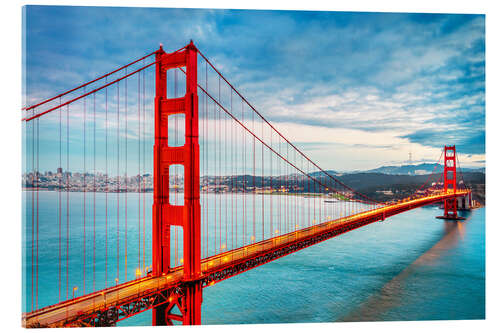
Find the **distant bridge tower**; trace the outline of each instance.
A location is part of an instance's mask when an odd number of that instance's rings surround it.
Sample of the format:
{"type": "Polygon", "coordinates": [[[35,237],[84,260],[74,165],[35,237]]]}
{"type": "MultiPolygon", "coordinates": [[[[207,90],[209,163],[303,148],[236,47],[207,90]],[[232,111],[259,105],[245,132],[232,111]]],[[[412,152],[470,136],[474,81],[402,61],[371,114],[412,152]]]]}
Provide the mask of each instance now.
{"type": "Polygon", "coordinates": [[[198,279],[201,275],[201,249],[199,165],[198,116],[197,73],[197,51],[192,41],[184,50],[168,54],[160,47],[156,54],[155,134],[154,153],[154,192],[152,237],[153,235],[153,275],[158,276],[170,273],[171,245],[170,232],[171,226],[178,226],[183,228],[183,279],[186,283],[186,287],[176,295],[180,299],[176,303],[182,315],[172,314],[172,306],[161,305],[153,309],[153,325],[164,325],[171,324],[173,320],[181,321],[186,325],[201,325],[202,286],[198,279]],[[184,205],[170,205],[169,198],[169,168],[173,165],[182,165],[184,169],[184,205]],[[167,96],[167,70],[175,68],[185,68],[186,76],[186,94],[178,99],[167,96]],[[185,142],[183,146],[177,147],[169,146],[168,129],[169,117],[177,114],[185,115],[185,142]]]}
{"type": "MultiPolygon", "coordinates": [[[[444,181],[444,191],[449,192],[453,191],[454,195],[456,192],[456,153],[455,146],[444,146],[444,173],[443,177],[444,181]],[[449,188],[451,184],[451,189],[449,188]]],[[[456,199],[452,199],[444,201],[444,216],[456,219],[457,215],[457,203],[456,199]]]]}
{"type": "MultiPolygon", "coordinates": [[[[444,146],[444,172],[443,177],[444,181],[444,185],[443,189],[444,193],[455,194],[457,190],[456,171],[456,150],[454,145],[452,146],[444,146]]],[[[454,198],[444,200],[444,216],[438,216],[438,218],[456,220],[460,220],[464,218],[457,216],[457,200],[454,196],[454,198]]]]}

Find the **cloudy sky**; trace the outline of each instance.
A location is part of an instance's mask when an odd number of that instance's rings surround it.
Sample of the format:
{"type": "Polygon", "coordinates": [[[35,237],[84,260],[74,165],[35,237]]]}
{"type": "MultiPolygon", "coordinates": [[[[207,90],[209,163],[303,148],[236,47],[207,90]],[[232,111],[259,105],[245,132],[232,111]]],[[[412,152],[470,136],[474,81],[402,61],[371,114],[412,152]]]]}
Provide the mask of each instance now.
{"type": "Polygon", "coordinates": [[[407,163],[411,151],[413,162],[433,162],[438,159],[443,145],[456,144],[462,166],[483,167],[485,156],[485,22],[483,15],[416,14],[289,11],[197,10],[172,9],[34,6],[24,8],[27,103],[49,97],[60,91],[71,88],[154,50],[162,43],[167,51],[173,51],[193,40],[198,47],[264,116],[325,169],[344,170],[362,170],[380,166],[407,163]]]}

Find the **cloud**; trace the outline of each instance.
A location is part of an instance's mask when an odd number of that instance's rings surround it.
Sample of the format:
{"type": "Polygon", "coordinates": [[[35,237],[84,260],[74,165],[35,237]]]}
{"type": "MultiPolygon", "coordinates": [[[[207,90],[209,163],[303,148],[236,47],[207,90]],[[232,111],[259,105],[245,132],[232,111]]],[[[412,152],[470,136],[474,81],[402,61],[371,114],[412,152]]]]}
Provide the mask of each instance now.
{"type": "MultiPolygon", "coordinates": [[[[484,123],[485,113],[484,80],[485,56],[484,15],[420,14],[283,11],[208,10],[184,9],[82,7],[27,6],[26,45],[27,101],[39,100],[93,78],[156,49],[161,41],[166,50],[175,50],[193,39],[198,47],[264,116],[280,129],[295,128],[286,134],[291,141],[310,142],[303,147],[336,170],[340,159],[324,157],[330,155],[329,147],[336,145],[335,154],[349,159],[353,150],[359,156],[340,164],[343,168],[368,168],[369,158],[361,159],[360,155],[371,149],[378,154],[393,150],[389,159],[403,161],[411,148],[416,158],[428,158],[445,144],[455,143],[463,153],[471,154],[470,161],[484,159],[484,123]],[[312,137],[304,140],[302,133],[306,132],[312,137]]],[[[382,157],[367,154],[383,164],[382,157]]]]}
{"type": "Polygon", "coordinates": [[[456,145],[457,151],[463,154],[475,154],[485,151],[485,137],[484,132],[471,130],[457,131],[446,131],[421,130],[400,137],[426,146],[437,147],[443,147],[442,142],[447,142],[446,145],[456,145]]]}

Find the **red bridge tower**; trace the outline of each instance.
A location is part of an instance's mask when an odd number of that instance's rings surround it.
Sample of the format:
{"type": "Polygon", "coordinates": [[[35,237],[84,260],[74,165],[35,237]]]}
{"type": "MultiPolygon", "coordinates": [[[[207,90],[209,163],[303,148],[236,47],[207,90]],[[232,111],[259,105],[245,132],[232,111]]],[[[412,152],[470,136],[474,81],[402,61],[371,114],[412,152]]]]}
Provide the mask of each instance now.
{"type": "MultiPolygon", "coordinates": [[[[455,195],[456,191],[456,153],[455,146],[444,146],[444,190],[446,193],[452,190],[455,195]],[[452,188],[451,190],[450,189],[450,184],[452,188]]],[[[455,198],[454,199],[446,200],[444,202],[444,216],[452,218],[452,219],[457,217],[457,202],[455,198]]]]}
{"type": "Polygon", "coordinates": [[[156,54],[155,136],[154,151],[154,189],[152,241],[153,245],[153,275],[158,276],[169,273],[170,267],[170,232],[171,226],[179,226],[183,228],[183,261],[185,288],[179,293],[177,302],[161,305],[153,309],[153,325],[162,325],[171,324],[171,320],[178,320],[188,325],[201,325],[202,286],[198,279],[201,274],[200,200],[199,175],[198,107],[197,82],[197,51],[192,41],[184,50],[168,54],[160,47],[156,54]],[[184,204],[180,206],[169,204],[169,169],[171,165],[184,165],[184,204]],[[186,77],[186,93],[184,97],[170,99],[167,95],[167,70],[185,67],[186,77]],[[183,146],[173,147],[169,145],[168,130],[169,115],[183,114],[185,118],[185,142],[183,146]],[[172,304],[177,305],[182,315],[171,314],[172,304]]]}
{"type": "MultiPolygon", "coordinates": [[[[443,173],[444,185],[443,190],[445,193],[456,194],[457,189],[456,174],[456,150],[454,145],[452,146],[445,146],[444,149],[444,175],[443,173]]],[[[457,216],[457,198],[453,198],[444,200],[444,215],[437,217],[442,219],[459,220],[464,218],[457,216]]]]}

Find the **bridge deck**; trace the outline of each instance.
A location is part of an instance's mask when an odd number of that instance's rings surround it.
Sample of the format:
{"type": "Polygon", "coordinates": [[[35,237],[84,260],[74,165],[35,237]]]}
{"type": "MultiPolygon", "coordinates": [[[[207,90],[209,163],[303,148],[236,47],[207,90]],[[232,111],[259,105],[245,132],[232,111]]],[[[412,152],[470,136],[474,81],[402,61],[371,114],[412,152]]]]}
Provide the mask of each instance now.
{"type": "MultiPolygon", "coordinates": [[[[202,260],[202,275],[200,279],[205,287],[286,255],[324,240],[373,222],[419,207],[455,197],[466,195],[468,191],[457,191],[457,193],[443,194],[428,196],[394,204],[346,217],[326,222],[310,227],[295,231],[250,245],[207,258],[202,260]]],[[[27,327],[63,326],[79,319],[110,308],[120,306],[124,304],[133,305],[138,299],[152,297],[159,292],[170,289],[183,284],[183,272],[182,267],[178,267],[168,274],[156,277],[148,276],[50,306],[23,315],[23,324],[27,327]]],[[[141,308],[139,312],[149,309],[141,308]]],[[[117,320],[125,319],[126,315],[117,320]]],[[[156,305],[152,304],[149,308],[156,305]]]]}

